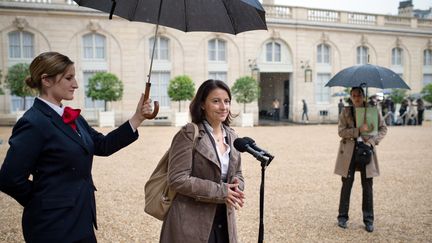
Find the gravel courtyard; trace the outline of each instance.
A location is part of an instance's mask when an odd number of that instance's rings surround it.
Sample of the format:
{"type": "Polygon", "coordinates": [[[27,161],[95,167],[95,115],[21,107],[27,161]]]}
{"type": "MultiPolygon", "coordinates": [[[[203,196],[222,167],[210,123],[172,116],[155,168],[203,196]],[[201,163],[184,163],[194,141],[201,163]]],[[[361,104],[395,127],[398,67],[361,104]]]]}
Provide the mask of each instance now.
{"type": "MultiPolygon", "coordinates": [[[[240,137],[246,136],[254,138],[258,145],[274,154],[275,158],[266,171],[265,191],[264,230],[265,242],[432,242],[432,124],[428,122],[422,126],[389,127],[387,135],[378,147],[381,176],[374,179],[375,232],[367,233],[363,228],[361,208],[361,187],[359,174],[357,172],[351,198],[350,221],[346,230],[339,228],[336,220],[341,182],[340,177],[333,174],[334,165],[338,146],[337,125],[300,125],[269,127],[235,128],[240,137]]],[[[99,229],[96,233],[99,242],[150,242],[158,242],[161,222],[145,214],[143,210],[144,202],[143,186],[159,159],[167,149],[173,136],[179,128],[171,127],[141,127],[139,140],[121,151],[107,158],[96,157],[94,162],[93,177],[98,191],[96,191],[99,229]]],[[[261,179],[261,166],[251,155],[243,154],[242,158],[243,172],[246,182],[246,204],[238,213],[238,233],[241,242],[257,242],[259,221],[259,191],[261,179]]],[[[0,242],[23,242],[21,230],[21,219],[22,207],[8,196],[0,192],[0,242]]],[[[11,127],[0,127],[0,163],[2,163],[8,148],[7,141],[11,132],[11,127]]],[[[104,128],[99,130],[105,133],[111,129],[104,128]]]]}

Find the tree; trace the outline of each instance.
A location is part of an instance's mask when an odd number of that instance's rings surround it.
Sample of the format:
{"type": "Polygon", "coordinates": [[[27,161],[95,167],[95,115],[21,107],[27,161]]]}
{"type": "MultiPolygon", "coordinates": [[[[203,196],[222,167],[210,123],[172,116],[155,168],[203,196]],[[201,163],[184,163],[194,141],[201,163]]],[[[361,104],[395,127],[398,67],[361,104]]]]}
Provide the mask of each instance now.
{"type": "Polygon", "coordinates": [[[191,100],[193,97],[195,93],[195,87],[194,83],[191,78],[186,75],[182,75],[176,77],[170,81],[168,88],[168,96],[174,101],[179,101],[179,111],[181,111],[181,101],[186,100],[191,100]]]}
{"type": "Polygon", "coordinates": [[[5,83],[7,88],[10,89],[11,94],[22,98],[23,100],[22,105],[23,103],[22,110],[25,110],[26,105],[26,101],[25,97],[28,96],[32,96],[35,94],[34,92],[25,82],[26,77],[30,75],[29,68],[29,64],[23,63],[19,63],[12,66],[8,69],[8,72],[5,79],[5,83]]]}
{"type": "Polygon", "coordinates": [[[107,103],[113,101],[117,101],[121,99],[123,94],[123,85],[121,80],[115,75],[111,73],[105,72],[98,72],[90,78],[88,84],[86,94],[89,97],[93,100],[104,100],[104,111],[107,111],[107,103]]]}
{"type": "Polygon", "coordinates": [[[235,98],[238,103],[243,103],[244,113],[246,113],[246,104],[252,102],[258,98],[260,94],[260,88],[256,80],[253,78],[249,76],[245,76],[236,80],[232,88],[232,92],[235,98]]]}
{"type": "Polygon", "coordinates": [[[422,98],[426,101],[430,103],[432,103],[432,83],[430,83],[428,84],[422,88],[421,95],[422,93],[422,98]]]}
{"type": "Polygon", "coordinates": [[[398,104],[402,103],[402,101],[406,96],[406,90],[404,89],[392,89],[391,94],[389,95],[394,103],[396,104],[400,103],[398,104]]]}

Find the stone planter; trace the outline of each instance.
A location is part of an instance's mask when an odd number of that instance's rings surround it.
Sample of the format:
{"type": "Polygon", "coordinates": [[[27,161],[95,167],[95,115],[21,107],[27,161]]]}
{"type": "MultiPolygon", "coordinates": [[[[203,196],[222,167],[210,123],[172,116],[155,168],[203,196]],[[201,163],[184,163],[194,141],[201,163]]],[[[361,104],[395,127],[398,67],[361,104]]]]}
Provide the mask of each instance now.
{"type": "Polygon", "coordinates": [[[189,119],[189,115],[188,112],[176,112],[174,115],[174,126],[179,127],[184,125],[188,123],[189,119]]]}
{"type": "Polygon", "coordinates": [[[115,116],[114,111],[101,111],[99,112],[99,116],[98,123],[99,127],[115,127],[115,116]]]}
{"type": "Polygon", "coordinates": [[[242,127],[253,127],[254,123],[253,125],[253,113],[241,113],[240,118],[241,123],[240,121],[241,128],[242,127]]]}

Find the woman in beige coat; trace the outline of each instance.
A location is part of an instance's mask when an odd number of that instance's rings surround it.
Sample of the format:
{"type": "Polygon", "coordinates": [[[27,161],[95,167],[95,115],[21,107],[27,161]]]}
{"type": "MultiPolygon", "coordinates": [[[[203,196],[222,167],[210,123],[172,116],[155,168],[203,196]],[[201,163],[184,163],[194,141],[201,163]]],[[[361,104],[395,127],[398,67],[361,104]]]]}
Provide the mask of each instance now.
{"type": "Polygon", "coordinates": [[[383,138],[387,132],[387,128],[379,111],[378,114],[378,134],[373,136],[368,136],[360,135],[361,132],[369,131],[368,124],[355,124],[353,112],[355,113],[356,108],[365,106],[363,89],[359,87],[351,88],[351,100],[354,107],[345,107],[339,117],[338,133],[341,138],[335,169],[335,174],[342,176],[342,186],[339,206],[338,225],[342,228],[347,228],[348,215],[351,190],[354,180],[354,175],[356,170],[360,170],[363,193],[362,207],[363,215],[363,221],[365,225],[365,229],[369,232],[374,231],[373,222],[374,218],[373,207],[373,177],[379,176],[379,171],[376,146],[383,138]],[[365,166],[360,166],[356,164],[353,154],[356,142],[363,142],[373,148],[373,155],[371,161],[365,166]]]}
{"type": "Polygon", "coordinates": [[[188,124],[176,134],[172,141],[168,173],[168,183],[177,193],[169,211],[163,223],[159,242],[173,243],[178,242],[198,243],[217,242],[237,242],[235,211],[243,206],[244,200],[244,181],[242,176],[240,154],[233,146],[233,142],[237,136],[229,124],[232,118],[230,110],[231,94],[229,88],[224,82],[217,80],[207,80],[199,88],[195,97],[191,102],[190,109],[192,121],[198,125],[199,134],[193,146],[194,128],[192,124],[188,124]]]}

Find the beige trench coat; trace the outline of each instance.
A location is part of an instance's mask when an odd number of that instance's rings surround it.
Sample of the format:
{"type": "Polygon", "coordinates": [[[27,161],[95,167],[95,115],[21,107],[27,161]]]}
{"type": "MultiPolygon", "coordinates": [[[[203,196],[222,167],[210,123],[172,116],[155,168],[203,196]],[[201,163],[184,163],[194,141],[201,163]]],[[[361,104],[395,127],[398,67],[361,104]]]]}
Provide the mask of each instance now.
{"type": "MultiPolygon", "coordinates": [[[[175,136],[172,141],[169,166],[168,171],[169,175],[168,182],[171,188],[177,192],[176,196],[166,217],[163,223],[160,238],[160,242],[169,243],[201,243],[208,242],[216,210],[217,204],[223,204],[227,195],[227,187],[226,183],[221,182],[221,173],[220,164],[217,158],[215,150],[211,142],[210,138],[205,132],[203,124],[198,124],[199,131],[194,154],[193,169],[191,169],[192,165],[192,155],[194,127],[189,123],[179,131],[175,136]]],[[[233,146],[233,140],[238,137],[230,127],[225,127],[226,132],[231,149],[227,179],[230,184],[236,176],[240,182],[239,188],[244,191],[244,181],[241,170],[241,161],[239,152],[233,146]]],[[[238,243],[236,227],[235,209],[227,206],[227,216],[229,237],[230,243],[238,243]]]]}
{"type": "MultiPolygon", "coordinates": [[[[355,127],[353,116],[351,111],[351,107],[345,107],[339,116],[338,133],[341,138],[334,173],[343,177],[347,177],[349,168],[353,153],[355,144],[355,140],[360,136],[359,129],[355,127]]],[[[372,144],[374,152],[373,155],[372,160],[366,167],[366,177],[369,178],[379,176],[380,173],[378,164],[376,144],[377,146],[387,133],[387,128],[380,112],[378,112],[378,135],[368,137],[367,143],[372,144]]]]}

